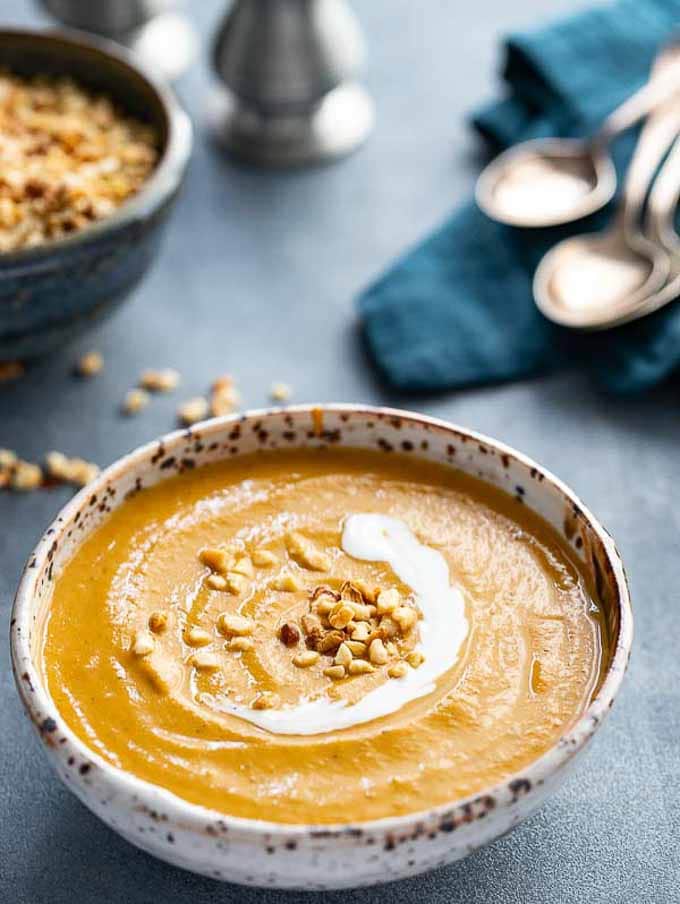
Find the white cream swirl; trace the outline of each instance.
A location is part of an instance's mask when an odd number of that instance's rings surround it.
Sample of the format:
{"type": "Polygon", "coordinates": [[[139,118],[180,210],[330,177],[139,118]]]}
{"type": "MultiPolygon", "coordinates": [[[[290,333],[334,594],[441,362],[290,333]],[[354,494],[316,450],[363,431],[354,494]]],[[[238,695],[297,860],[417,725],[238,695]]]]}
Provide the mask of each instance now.
{"type": "Polygon", "coordinates": [[[361,560],[387,562],[400,579],[410,587],[423,616],[419,623],[420,641],[419,647],[426,659],[419,668],[410,670],[403,678],[391,679],[353,704],[323,698],[276,710],[254,710],[242,705],[225,702],[221,709],[275,734],[316,735],[343,729],[371,721],[395,712],[408,703],[433,691],[438,678],[453,667],[468,630],[463,593],[450,583],[448,565],[440,552],[419,542],[404,521],[383,515],[363,513],[349,516],[345,523],[342,538],[342,548],[348,555],[361,560]]]}

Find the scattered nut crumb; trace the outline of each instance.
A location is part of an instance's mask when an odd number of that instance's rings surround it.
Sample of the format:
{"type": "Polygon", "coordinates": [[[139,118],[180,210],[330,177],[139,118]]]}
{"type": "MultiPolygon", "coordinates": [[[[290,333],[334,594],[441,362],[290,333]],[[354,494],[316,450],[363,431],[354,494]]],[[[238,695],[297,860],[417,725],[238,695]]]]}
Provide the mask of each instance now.
{"type": "Polygon", "coordinates": [[[401,630],[404,634],[409,633],[418,620],[418,614],[411,606],[399,606],[393,610],[391,617],[399,626],[401,630]]]}
{"type": "Polygon", "coordinates": [[[273,552],[262,549],[253,551],[251,558],[253,563],[257,567],[271,567],[278,564],[278,558],[273,552]]]}
{"type": "Polygon", "coordinates": [[[210,574],[206,580],[206,583],[211,589],[219,591],[224,591],[228,589],[228,583],[225,577],[219,574],[210,574]]]}
{"type": "Polygon", "coordinates": [[[353,659],[353,655],[347,644],[343,642],[338,648],[334,661],[334,665],[340,665],[347,668],[353,659]]]}
{"type": "Polygon", "coordinates": [[[345,668],[340,665],[334,665],[324,669],[323,674],[327,677],[333,680],[339,680],[344,678],[346,674],[345,668]]]}
{"type": "Polygon", "coordinates": [[[150,614],[148,622],[151,631],[156,634],[161,634],[167,629],[168,621],[168,616],[166,612],[160,611],[155,611],[150,614]]]}
{"type": "Polygon", "coordinates": [[[12,450],[0,448],[0,471],[12,470],[18,461],[18,456],[12,450]]]}
{"type": "Polygon", "coordinates": [[[276,401],[287,401],[292,395],[292,389],[288,384],[281,382],[276,382],[272,384],[270,392],[271,398],[276,401]]]}
{"type": "Polygon", "coordinates": [[[369,649],[369,658],[371,662],[376,665],[382,665],[387,663],[389,657],[383,641],[377,637],[371,643],[369,649]]]}
{"type": "Polygon", "coordinates": [[[46,455],[46,465],[48,474],[55,479],[71,483],[78,486],[85,486],[99,475],[100,470],[97,465],[86,461],[80,458],[69,458],[60,452],[52,451],[46,455]]]}
{"type": "Polygon", "coordinates": [[[142,372],[139,381],[139,386],[144,389],[150,392],[169,392],[175,389],[180,383],[181,377],[178,371],[170,368],[155,370],[150,369],[142,372]]]}
{"type": "Polygon", "coordinates": [[[147,407],[150,401],[150,396],[144,389],[134,388],[127,392],[122,405],[122,410],[125,415],[135,415],[147,407]]]}
{"type": "Polygon", "coordinates": [[[259,694],[252,703],[252,709],[257,710],[263,710],[275,708],[279,705],[280,699],[278,695],[272,692],[265,691],[259,694]]]}
{"type": "Polygon", "coordinates": [[[246,617],[231,613],[223,613],[218,620],[218,630],[225,636],[243,636],[252,634],[255,626],[254,622],[250,619],[246,617]]]}
{"type": "Polygon", "coordinates": [[[347,604],[342,602],[337,604],[328,617],[329,622],[333,628],[342,629],[346,627],[353,618],[354,613],[352,608],[347,604]]]}
{"type": "Polygon", "coordinates": [[[42,471],[38,465],[20,460],[16,464],[11,474],[10,484],[13,489],[19,491],[31,491],[41,486],[43,478],[42,471]]]}
{"type": "Polygon", "coordinates": [[[406,660],[412,668],[417,668],[425,661],[425,657],[422,652],[418,650],[413,650],[406,656],[406,660]]]}
{"type": "Polygon", "coordinates": [[[313,542],[298,532],[294,531],[286,534],[286,546],[289,554],[299,565],[310,570],[319,571],[327,571],[330,567],[331,563],[329,557],[323,552],[317,548],[313,542]]]}
{"type": "Polygon", "coordinates": [[[377,614],[380,615],[390,614],[401,602],[401,597],[399,593],[396,589],[390,589],[379,593],[376,600],[377,614]]]}
{"type": "Polygon", "coordinates": [[[272,581],[271,585],[272,589],[284,592],[296,592],[302,590],[303,586],[300,580],[295,576],[289,573],[284,573],[272,581]]]}
{"type": "Polygon", "coordinates": [[[75,370],[77,375],[85,378],[92,377],[98,374],[102,371],[104,362],[103,357],[98,351],[90,351],[82,356],[77,363],[75,370]]]}
{"type": "Polygon", "coordinates": [[[354,659],[349,663],[348,670],[350,675],[368,674],[374,671],[374,667],[368,661],[361,659],[354,659]]]}
{"type": "Polygon", "coordinates": [[[307,668],[317,663],[320,657],[318,652],[310,650],[305,651],[297,654],[292,658],[293,665],[299,668],[307,668]]]}
{"type": "Polygon", "coordinates": [[[402,678],[407,674],[408,670],[408,666],[403,662],[399,662],[392,665],[388,668],[388,676],[395,679],[402,678]]]}
{"type": "Polygon", "coordinates": [[[225,574],[228,570],[231,564],[231,557],[225,549],[217,547],[209,547],[201,550],[199,554],[199,561],[208,567],[219,574],[225,574]]]}
{"type": "Polygon", "coordinates": [[[285,646],[290,647],[297,645],[300,639],[300,632],[296,625],[289,623],[284,623],[279,630],[279,636],[282,642],[285,646]]]}
{"type": "Polygon", "coordinates": [[[250,558],[245,556],[236,560],[231,569],[235,573],[251,579],[254,577],[254,573],[253,564],[250,558]]]}
{"type": "Polygon", "coordinates": [[[178,418],[184,425],[190,425],[202,420],[208,415],[208,403],[206,399],[202,397],[195,397],[186,401],[179,406],[177,413],[178,418]]]}
{"type": "Polygon", "coordinates": [[[248,579],[241,573],[233,571],[228,571],[226,576],[227,588],[232,595],[240,595],[245,592],[248,586],[248,579]]]}
{"type": "Polygon", "coordinates": [[[190,627],[185,631],[184,640],[187,645],[194,647],[200,647],[208,645],[212,642],[212,635],[207,631],[199,627],[190,627]]]}
{"type": "Polygon", "coordinates": [[[232,651],[245,652],[254,648],[254,642],[252,638],[243,636],[238,636],[231,639],[228,644],[228,649],[232,651]]]}
{"type": "Polygon", "coordinates": [[[208,652],[199,652],[194,654],[190,657],[189,662],[196,670],[209,673],[217,671],[219,668],[219,661],[215,654],[208,652]]]}
{"type": "Polygon", "coordinates": [[[135,656],[142,657],[149,655],[153,651],[155,646],[153,637],[146,631],[139,631],[135,636],[132,646],[132,651],[135,656]]]}
{"type": "Polygon", "coordinates": [[[214,381],[211,388],[210,406],[211,414],[216,417],[229,414],[238,409],[240,402],[240,395],[235,385],[233,378],[229,375],[223,375],[214,381]]]}

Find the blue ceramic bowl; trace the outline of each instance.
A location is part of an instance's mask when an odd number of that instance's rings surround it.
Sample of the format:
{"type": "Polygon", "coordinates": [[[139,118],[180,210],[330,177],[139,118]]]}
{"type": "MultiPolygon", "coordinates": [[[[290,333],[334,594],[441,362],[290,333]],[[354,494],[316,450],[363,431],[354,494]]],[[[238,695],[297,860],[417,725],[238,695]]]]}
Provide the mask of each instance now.
{"type": "Polygon", "coordinates": [[[127,113],[153,125],[160,137],[160,162],[140,192],[109,217],[69,237],[29,249],[0,255],[0,360],[23,360],[48,352],[90,327],[124,301],[146,273],[157,251],[166,222],[183,179],[192,144],[191,123],[169,89],[155,81],[130,54],[107,41],[94,40],[77,32],[47,32],[0,28],[0,66],[20,75],[67,75],[94,92],[106,94],[127,113]]]}

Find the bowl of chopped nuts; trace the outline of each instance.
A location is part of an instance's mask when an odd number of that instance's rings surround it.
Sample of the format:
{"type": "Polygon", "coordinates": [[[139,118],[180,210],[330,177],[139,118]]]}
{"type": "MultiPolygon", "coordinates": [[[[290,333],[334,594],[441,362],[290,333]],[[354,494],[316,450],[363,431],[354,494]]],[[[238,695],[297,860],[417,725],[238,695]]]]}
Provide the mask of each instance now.
{"type": "Polygon", "coordinates": [[[513,828],[545,801],[601,725],[619,692],[632,644],[632,615],[624,571],[613,540],[565,484],[519,452],[472,431],[412,412],[351,404],[278,408],[212,419],[160,438],[117,461],[67,504],[28,559],[11,616],[11,652],[19,696],[59,777],[95,814],[133,844],[171,863],[217,879],[268,887],[324,889],[360,886],[406,877],[456,860],[513,828]]]}
{"type": "Polygon", "coordinates": [[[36,31],[0,28],[0,130],[3,134],[0,174],[0,361],[24,360],[50,351],[82,332],[111,311],[127,297],[144,276],[156,255],[165,225],[183,179],[192,144],[191,123],[169,89],[156,81],[131,54],[111,43],[72,32],[36,31]]]}

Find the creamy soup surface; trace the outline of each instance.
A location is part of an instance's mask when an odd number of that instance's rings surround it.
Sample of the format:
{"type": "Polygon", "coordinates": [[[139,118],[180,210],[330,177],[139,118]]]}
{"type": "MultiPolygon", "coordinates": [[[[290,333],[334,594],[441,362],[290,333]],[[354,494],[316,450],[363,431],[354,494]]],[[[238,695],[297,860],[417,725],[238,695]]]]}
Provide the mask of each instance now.
{"type": "Polygon", "coordinates": [[[260,454],[186,472],[125,501],[81,547],[57,578],[42,635],[42,665],[53,700],[74,732],[108,762],[195,803],[233,815],[291,823],[349,822],[417,811],[484,790],[521,769],[547,749],[587,705],[600,679],[603,635],[600,609],[590,585],[561,538],[517,500],[454,470],[400,456],[356,450],[311,450],[260,454]]]}

